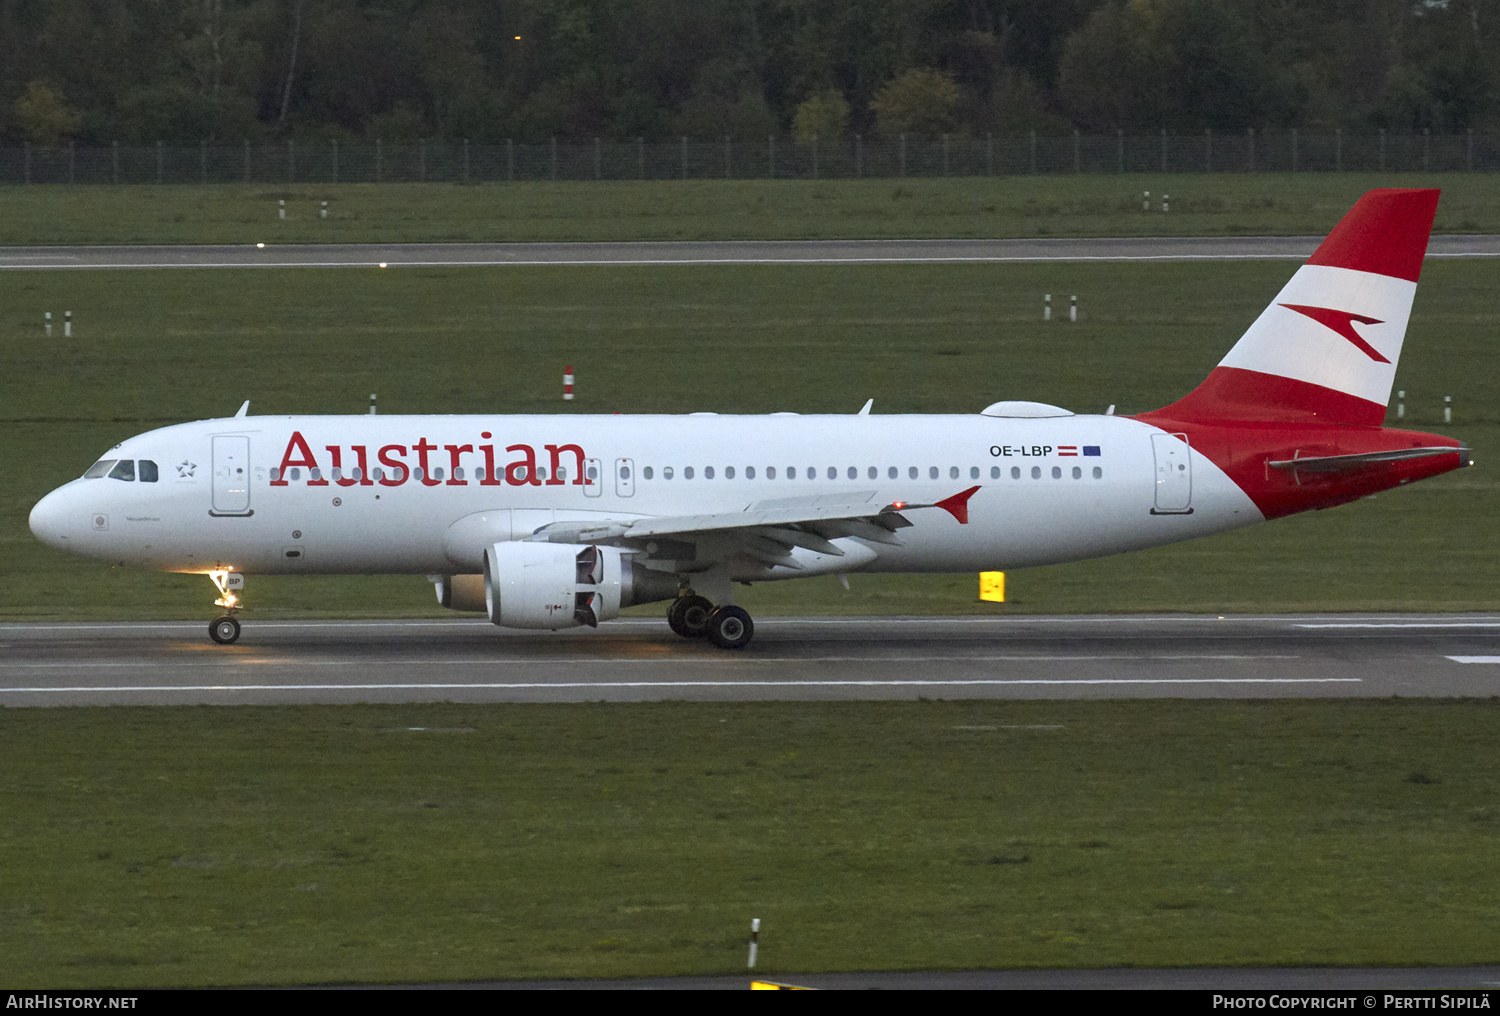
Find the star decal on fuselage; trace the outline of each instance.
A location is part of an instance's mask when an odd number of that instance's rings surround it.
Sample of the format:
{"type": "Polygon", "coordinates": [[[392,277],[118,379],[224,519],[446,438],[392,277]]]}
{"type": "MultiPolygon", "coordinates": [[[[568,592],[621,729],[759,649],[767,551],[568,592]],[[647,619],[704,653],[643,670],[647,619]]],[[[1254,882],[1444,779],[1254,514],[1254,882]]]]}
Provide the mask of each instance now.
{"type": "Polygon", "coordinates": [[[195,476],[196,464],[185,460],[176,467],[180,478],[187,478],[195,476]]]}
{"type": "Polygon", "coordinates": [[[1385,323],[1383,321],[1350,312],[1312,306],[1284,303],[1279,305],[1304,315],[1332,330],[1350,342],[1372,359],[1381,363],[1391,363],[1388,359],[1377,351],[1364,339],[1357,334],[1353,326],[1354,321],[1365,325],[1385,323]]]}

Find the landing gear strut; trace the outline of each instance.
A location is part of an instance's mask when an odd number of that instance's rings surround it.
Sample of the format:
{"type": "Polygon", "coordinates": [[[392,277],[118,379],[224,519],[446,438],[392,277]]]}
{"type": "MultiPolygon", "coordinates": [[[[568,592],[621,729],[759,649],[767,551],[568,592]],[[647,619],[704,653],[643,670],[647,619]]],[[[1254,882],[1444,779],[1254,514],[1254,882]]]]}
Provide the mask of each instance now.
{"type": "Polygon", "coordinates": [[[244,578],[242,574],[223,571],[215,571],[208,574],[221,595],[215,601],[215,605],[225,608],[225,613],[213,620],[209,627],[209,633],[212,640],[219,644],[231,644],[237,641],[241,632],[241,625],[234,615],[240,608],[239,598],[234,589],[243,590],[244,578]]]}
{"type": "Polygon", "coordinates": [[[668,609],[667,620],[673,631],[686,638],[705,637],[716,646],[723,649],[740,649],[746,647],[753,635],[754,626],[750,615],[742,608],[732,605],[725,605],[715,608],[711,601],[689,590],[675,600],[668,609]]]}

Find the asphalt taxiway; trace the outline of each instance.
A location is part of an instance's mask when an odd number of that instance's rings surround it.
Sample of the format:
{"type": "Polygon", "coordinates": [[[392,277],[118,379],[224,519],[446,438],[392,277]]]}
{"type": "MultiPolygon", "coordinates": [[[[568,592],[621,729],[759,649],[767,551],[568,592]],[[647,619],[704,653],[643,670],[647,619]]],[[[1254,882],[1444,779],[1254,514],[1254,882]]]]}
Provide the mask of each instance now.
{"type": "MultiPolygon", "coordinates": [[[[996,239],[927,239],[493,243],[289,244],[0,247],[0,269],[58,269],[451,266],[888,263],[1102,261],[1305,260],[1324,238],[1294,237],[1042,238],[996,239]]],[[[1431,238],[1427,258],[1500,258],[1500,235],[1438,235],[1431,238]]]]}
{"type": "Polygon", "coordinates": [[[135,704],[251,704],[455,701],[474,702],[835,700],[1001,698],[1162,698],[1486,697],[1500,693],[1500,616],[1494,615],[1379,615],[762,618],[749,648],[731,653],[674,636],[660,619],[628,619],[556,633],[503,630],[481,620],[259,621],[247,616],[242,639],[230,647],[209,642],[206,623],[0,624],[0,706],[135,704]]]}

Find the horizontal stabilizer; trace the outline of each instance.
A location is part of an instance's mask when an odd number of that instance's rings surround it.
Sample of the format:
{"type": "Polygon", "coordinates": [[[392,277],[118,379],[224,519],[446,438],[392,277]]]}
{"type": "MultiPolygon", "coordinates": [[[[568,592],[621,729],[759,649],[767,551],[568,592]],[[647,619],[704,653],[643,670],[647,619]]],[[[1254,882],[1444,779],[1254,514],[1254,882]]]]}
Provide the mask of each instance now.
{"type": "Polygon", "coordinates": [[[1334,456],[1298,458],[1267,462],[1273,468],[1312,473],[1344,473],[1388,463],[1448,454],[1462,454],[1466,452],[1466,447],[1439,446],[1411,448],[1334,456]]]}

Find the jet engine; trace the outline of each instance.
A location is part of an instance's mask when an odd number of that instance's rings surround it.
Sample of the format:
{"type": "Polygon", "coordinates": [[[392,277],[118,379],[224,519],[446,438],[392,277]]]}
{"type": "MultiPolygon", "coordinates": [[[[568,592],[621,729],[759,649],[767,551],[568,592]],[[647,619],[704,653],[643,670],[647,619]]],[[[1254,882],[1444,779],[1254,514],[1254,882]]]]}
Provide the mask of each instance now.
{"type": "Polygon", "coordinates": [[[483,580],[486,610],[492,623],[506,627],[555,629],[585,625],[595,628],[600,621],[616,618],[623,606],[674,598],[680,587],[674,575],[638,567],[619,548],[517,541],[495,543],[485,549],[483,580]]]}

